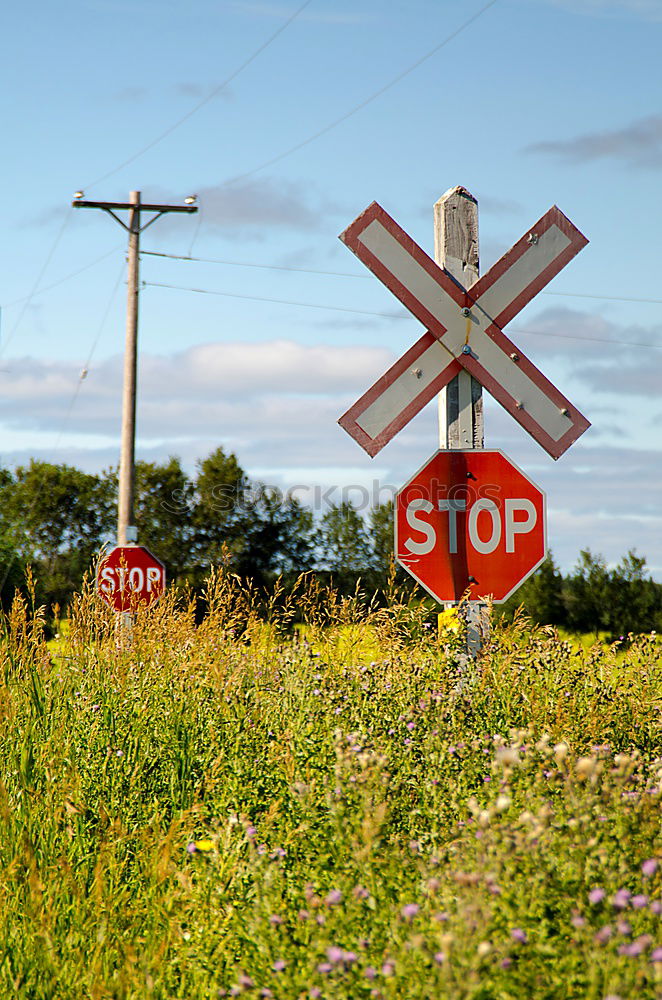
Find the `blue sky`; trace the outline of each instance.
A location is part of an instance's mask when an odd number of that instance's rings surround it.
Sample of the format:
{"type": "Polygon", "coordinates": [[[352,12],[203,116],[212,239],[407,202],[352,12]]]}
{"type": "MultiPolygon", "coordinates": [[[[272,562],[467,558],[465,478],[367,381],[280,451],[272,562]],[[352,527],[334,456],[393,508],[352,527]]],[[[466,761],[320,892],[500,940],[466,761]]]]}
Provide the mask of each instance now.
{"type": "Polygon", "coordinates": [[[662,289],[659,282],[662,144],[662,0],[496,0],[490,4],[418,0],[402,3],[338,0],[227,2],[44,2],[6,9],[2,68],[5,195],[1,213],[0,461],[10,467],[34,457],[96,469],[117,463],[125,302],[125,233],[102,212],[76,211],[69,206],[77,188],[94,200],[124,200],[137,188],[145,200],[181,203],[190,192],[199,194],[199,215],[162,217],[142,238],[142,249],[224,263],[142,256],[138,457],[156,461],[178,454],[188,469],[218,445],[234,451],[249,475],[280,487],[319,486],[383,492],[400,486],[436,448],[435,409],[430,405],[373,460],[335,424],[339,416],[420,334],[420,326],[336,238],[375,199],[431,254],[433,202],[451,186],[465,185],[480,201],[481,269],[485,270],[555,202],[591,243],[506,330],[592,422],[592,427],[556,464],[495,404],[486,406],[486,445],[504,449],[548,494],[550,547],[566,570],[585,546],[613,561],[635,547],[662,580],[661,445],[662,289]]]}

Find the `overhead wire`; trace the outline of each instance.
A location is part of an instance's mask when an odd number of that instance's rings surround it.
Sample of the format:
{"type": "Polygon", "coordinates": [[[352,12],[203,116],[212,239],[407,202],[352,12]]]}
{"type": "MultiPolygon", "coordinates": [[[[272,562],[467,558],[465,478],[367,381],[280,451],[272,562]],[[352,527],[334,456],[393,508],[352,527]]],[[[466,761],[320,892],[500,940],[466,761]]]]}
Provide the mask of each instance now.
{"type": "MultiPolygon", "coordinates": [[[[411,319],[411,314],[403,312],[393,312],[389,313],[295,300],[258,296],[224,291],[205,289],[144,280],[141,284],[145,287],[157,287],[194,293],[276,304],[343,312],[396,320],[411,319]]],[[[558,339],[583,340],[609,344],[662,349],[662,344],[659,345],[641,342],[625,341],[617,339],[589,337],[581,335],[572,335],[556,334],[545,331],[539,331],[526,328],[518,328],[511,331],[515,334],[520,333],[529,334],[558,339]]]]}
{"type": "Polygon", "coordinates": [[[469,27],[489,9],[496,4],[499,0],[491,0],[468,18],[441,41],[413,63],[363,100],[346,112],[306,138],[249,170],[234,176],[223,183],[222,187],[235,184],[250,177],[264,169],[277,163],[325,135],[353,116],[386,92],[419,67],[448,44],[469,27]]]}
{"type": "Polygon", "coordinates": [[[103,314],[95,336],[80,373],[53,448],[57,450],[61,440],[83,384],[89,374],[91,363],[104,330],[118,290],[127,266],[126,261],[123,261],[117,278],[103,314]]]}
{"type": "Polygon", "coordinates": [[[40,291],[39,285],[50,264],[52,259],[68,225],[72,214],[68,211],[64,216],[62,223],[59,229],[33,284],[29,294],[22,300],[24,304],[6,339],[0,345],[0,357],[13,338],[22,322],[26,312],[35,295],[40,291]]]}
{"type": "MultiPolygon", "coordinates": [[[[207,258],[156,251],[141,250],[141,254],[157,257],[178,260],[269,270],[275,270],[288,272],[327,276],[355,278],[366,280],[374,280],[372,274],[365,274],[298,267],[289,265],[266,264],[214,258],[207,258]]],[[[662,304],[662,299],[627,296],[603,295],[595,293],[583,293],[543,290],[540,294],[562,297],[574,297],[601,300],[654,304],[662,304]]]]}
{"type": "MultiPolygon", "coordinates": [[[[57,451],[84,381],[87,376],[91,362],[106,324],[113,303],[126,267],[127,262],[123,261],[119,274],[109,298],[100,323],[82,369],[80,373],[62,420],[54,445],[51,447],[57,451]]],[[[12,548],[11,556],[4,567],[4,573],[0,571],[0,592],[4,588],[17,558],[17,552],[12,548]]],[[[23,521],[26,522],[38,502],[38,495],[24,513],[23,521]]]]}
{"type": "Polygon", "coordinates": [[[269,47],[309,5],[313,0],[305,0],[267,39],[226,78],[192,108],[161,133],[134,154],[112,169],[85,186],[87,190],[92,188],[120,171],[160,143],[217,96],[269,47]]]}
{"type": "MultiPolygon", "coordinates": [[[[78,276],[114,254],[122,248],[123,244],[118,244],[110,250],[94,260],[72,272],[69,273],[51,284],[39,287],[38,294],[42,294],[51,290],[78,276]]],[[[3,304],[3,308],[9,308],[25,301],[32,296],[26,296],[3,304]]]]}

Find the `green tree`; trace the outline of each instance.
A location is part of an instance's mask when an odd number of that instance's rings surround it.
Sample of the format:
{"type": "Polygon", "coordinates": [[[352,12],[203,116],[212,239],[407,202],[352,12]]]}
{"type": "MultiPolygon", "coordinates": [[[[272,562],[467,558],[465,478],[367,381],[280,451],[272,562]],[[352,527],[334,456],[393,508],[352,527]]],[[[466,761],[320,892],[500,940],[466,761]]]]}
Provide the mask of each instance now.
{"type": "Polygon", "coordinates": [[[375,590],[374,553],[364,520],[351,502],[344,501],[331,505],[321,519],[318,537],[319,559],[319,566],[342,593],[352,592],[360,579],[366,590],[375,590]]]}
{"type": "Polygon", "coordinates": [[[532,620],[540,624],[563,625],[566,621],[566,611],[563,595],[564,579],[550,552],[544,562],[501,607],[502,613],[508,618],[512,618],[517,608],[522,607],[532,620]]]}
{"type": "Polygon", "coordinates": [[[24,566],[18,550],[15,525],[11,524],[7,515],[11,502],[11,494],[15,487],[14,478],[8,470],[0,469],[0,608],[7,609],[11,604],[16,590],[24,583],[24,566]]]}
{"type": "Polygon", "coordinates": [[[220,446],[205,459],[198,462],[191,513],[194,536],[195,560],[199,576],[212,566],[222,562],[227,552],[234,561],[242,551],[242,534],[245,506],[245,496],[250,484],[234,453],[227,454],[220,446]]]}
{"type": "Polygon", "coordinates": [[[73,591],[80,588],[83,576],[90,568],[100,547],[111,535],[114,515],[113,497],[107,482],[95,475],[85,473],[73,467],[32,460],[29,465],[17,468],[12,488],[7,491],[3,513],[20,560],[32,565],[37,582],[37,593],[40,601],[50,605],[54,603],[65,604],[73,591]]]}
{"type": "Polygon", "coordinates": [[[646,572],[646,559],[636,555],[635,551],[630,550],[613,571],[611,575],[611,593],[609,605],[609,629],[615,635],[650,631],[658,626],[662,609],[662,587],[654,581],[646,572]]]}
{"type": "Polygon", "coordinates": [[[572,575],[565,580],[563,595],[566,609],[568,626],[572,629],[581,632],[593,632],[597,635],[600,630],[609,630],[611,622],[611,612],[610,603],[613,590],[610,574],[603,556],[593,555],[589,549],[580,551],[580,557],[572,575]]]}
{"type": "Polygon", "coordinates": [[[193,485],[183,470],[179,458],[170,457],[168,461],[161,464],[142,461],[136,462],[135,495],[135,523],[138,530],[138,541],[150,549],[166,566],[168,580],[175,582],[182,581],[192,570],[194,563],[194,529],[192,521],[193,485]]]}

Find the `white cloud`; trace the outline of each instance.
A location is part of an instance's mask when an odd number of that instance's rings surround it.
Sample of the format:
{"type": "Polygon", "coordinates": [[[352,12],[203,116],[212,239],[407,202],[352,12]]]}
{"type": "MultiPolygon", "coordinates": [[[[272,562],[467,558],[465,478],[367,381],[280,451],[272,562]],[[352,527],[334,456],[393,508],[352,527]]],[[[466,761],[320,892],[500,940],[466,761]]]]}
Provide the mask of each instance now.
{"type": "MultiPolygon", "coordinates": [[[[249,475],[286,489],[294,484],[336,486],[333,500],[344,487],[373,491],[399,488],[437,447],[436,408],[432,403],[372,461],[337,424],[338,417],[387,369],[394,356],[384,348],[319,345],[308,347],[285,339],[260,343],[201,343],[173,356],[143,356],[140,363],[137,457],[158,462],[177,454],[188,469],[220,445],[235,452],[249,475]]],[[[489,405],[486,414],[486,447],[500,447],[548,493],[550,546],[565,569],[573,564],[581,547],[589,547],[615,563],[632,547],[647,557],[651,567],[662,577],[662,517],[658,508],[662,490],[662,452],[625,437],[617,444],[612,407],[589,412],[596,425],[555,464],[499,406],[489,405]]],[[[10,374],[0,373],[0,420],[9,430],[5,438],[4,465],[24,461],[31,456],[92,469],[118,463],[122,365],[116,356],[94,367],[82,384],[57,452],[53,449],[78,380],[79,370],[67,361],[9,360],[10,374]],[[36,446],[27,448],[30,431],[36,446]]]]}
{"type": "Polygon", "coordinates": [[[659,0],[544,0],[555,6],[559,6],[569,9],[574,13],[606,17],[623,15],[623,13],[646,20],[659,21],[662,17],[659,0]]]}
{"type": "Polygon", "coordinates": [[[662,115],[652,115],[638,120],[618,129],[586,133],[570,139],[538,142],[525,147],[525,152],[551,156],[571,164],[580,164],[607,159],[619,160],[631,166],[642,168],[659,168],[662,164],[662,115]]]}

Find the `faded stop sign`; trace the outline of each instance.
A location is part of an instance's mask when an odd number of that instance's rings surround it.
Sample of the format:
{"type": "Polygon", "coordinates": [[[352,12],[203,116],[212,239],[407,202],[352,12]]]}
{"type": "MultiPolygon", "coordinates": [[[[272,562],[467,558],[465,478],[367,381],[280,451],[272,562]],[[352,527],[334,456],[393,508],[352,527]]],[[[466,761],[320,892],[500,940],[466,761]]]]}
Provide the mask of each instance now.
{"type": "Polygon", "coordinates": [[[118,612],[126,612],[135,611],[138,606],[148,607],[156,603],[165,591],[165,565],[144,546],[130,545],[116,547],[100,561],[97,573],[97,590],[101,598],[118,612]]]}
{"type": "Polygon", "coordinates": [[[546,495],[502,452],[494,450],[447,450],[437,452],[396,495],[395,532],[395,551],[398,562],[440,603],[458,601],[468,591],[470,601],[489,596],[496,604],[505,601],[544,560],[546,555],[546,495]]]}

